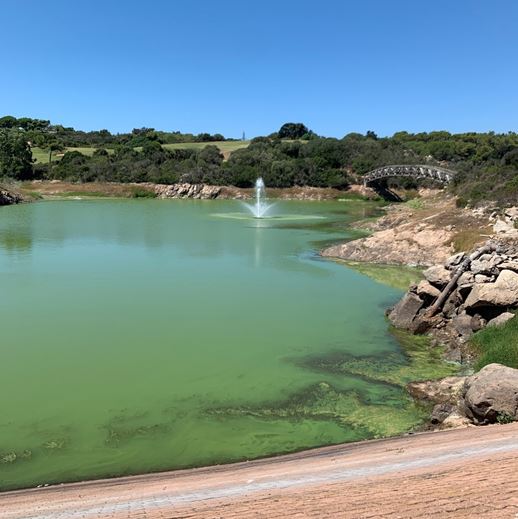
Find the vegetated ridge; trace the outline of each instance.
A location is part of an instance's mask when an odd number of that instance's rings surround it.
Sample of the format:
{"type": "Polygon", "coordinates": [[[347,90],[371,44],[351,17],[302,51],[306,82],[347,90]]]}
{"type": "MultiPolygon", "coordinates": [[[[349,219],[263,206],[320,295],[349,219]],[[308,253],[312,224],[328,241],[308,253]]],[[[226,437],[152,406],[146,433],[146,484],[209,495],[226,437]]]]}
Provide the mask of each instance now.
{"type": "MultiPolygon", "coordinates": [[[[389,164],[436,164],[457,171],[451,190],[459,197],[459,205],[474,204],[486,200],[496,200],[508,204],[516,202],[518,195],[518,134],[473,133],[451,134],[445,131],[413,134],[402,131],[390,137],[378,137],[372,130],[365,134],[351,133],[339,139],[318,136],[301,123],[286,123],[276,133],[246,141],[227,139],[222,135],[204,133],[197,135],[160,131],[150,128],[135,129],[130,133],[112,135],[108,130],[86,132],[51,124],[45,120],[5,116],[0,119],[0,176],[21,180],[41,179],[83,182],[143,182],[163,184],[186,183],[251,187],[258,176],[262,176],[269,187],[309,186],[344,189],[355,183],[361,183],[364,174],[376,167],[389,164]]],[[[416,182],[410,179],[389,179],[389,187],[416,188],[416,182]]]]}

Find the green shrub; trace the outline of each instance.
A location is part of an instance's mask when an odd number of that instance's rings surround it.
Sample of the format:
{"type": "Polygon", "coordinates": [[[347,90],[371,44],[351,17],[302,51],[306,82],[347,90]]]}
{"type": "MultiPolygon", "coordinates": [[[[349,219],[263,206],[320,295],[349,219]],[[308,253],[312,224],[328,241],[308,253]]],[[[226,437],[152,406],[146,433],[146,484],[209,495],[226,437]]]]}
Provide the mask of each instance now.
{"type": "Polygon", "coordinates": [[[155,198],[157,194],[153,191],[147,189],[139,188],[134,188],[131,194],[131,198],[155,198]]]}
{"type": "Polygon", "coordinates": [[[489,327],[475,334],[471,340],[471,344],[478,356],[474,369],[479,370],[488,364],[493,363],[499,363],[514,368],[518,368],[518,318],[515,317],[503,325],[498,327],[489,327]]]}
{"type": "Polygon", "coordinates": [[[499,424],[506,424],[511,423],[515,421],[513,416],[505,412],[499,412],[496,419],[499,424]]]}

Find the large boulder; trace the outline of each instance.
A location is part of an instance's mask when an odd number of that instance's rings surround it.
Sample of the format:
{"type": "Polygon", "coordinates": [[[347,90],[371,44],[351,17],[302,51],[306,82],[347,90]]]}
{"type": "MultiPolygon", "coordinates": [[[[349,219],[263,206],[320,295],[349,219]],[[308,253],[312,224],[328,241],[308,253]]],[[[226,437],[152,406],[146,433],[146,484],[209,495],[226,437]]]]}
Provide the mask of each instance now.
{"type": "Polygon", "coordinates": [[[464,388],[465,392],[464,401],[467,416],[471,418],[477,424],[494,423],[501,419],[511,419],[518,420],[518,370],[494,363],[486,366],[474,375],[466,379],[464,388]]]}
{"type": "Polygon", "coordinates": [[[518,305],[518,273],[508,270],[502,270],[495,282],[491,283],[475,284],[468,296],[465,302],[465,307],[468,309],[487,306],[497,306],[506,307],[518,305]]]}
{"type": "Polygon", "coordinates": [[[420,309],[423,307],[424,301],[414,293],[408,292],[396,305],[388,315],[389,319],[395,327],[408,329],[411,328],[413,320],[417,315],[420,309]]]}

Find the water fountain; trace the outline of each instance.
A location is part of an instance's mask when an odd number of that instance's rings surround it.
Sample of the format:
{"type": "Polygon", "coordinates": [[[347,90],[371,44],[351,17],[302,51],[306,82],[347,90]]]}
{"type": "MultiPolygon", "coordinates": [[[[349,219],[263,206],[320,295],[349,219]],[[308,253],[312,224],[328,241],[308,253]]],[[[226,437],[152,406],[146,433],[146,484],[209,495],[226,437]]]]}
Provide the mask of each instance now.
{"type": "Polygon", "coordinates": [[[252,214],[256,218],[265,218],[268,212],[274,204],[270,204],[266,202],[266,196],[265,185],[263,180],[260,176],[255,183],[255,203],[242,203],[252,214]]]}
{"type": "Polygon", "coordinates": [[[248,220],[252,219],[259,220],[264,220],[260,222],[256,221],[251,227],[268,227],[272,225],[276,222],[296,220],[304,220],[326,218],[320,215],[300,213],[290,214],[272,214],[271,208],[276,206],[278,202],[269,203],[267,200],[264,180],[260,177],[256,179],[254,189],[254,198],[252,202],[248,202],[240,201],[241,205],[246,208],[247,212],[231,213],[218,213],[214,215],[220,218],[227,218],[241,220],[248,220]]]}

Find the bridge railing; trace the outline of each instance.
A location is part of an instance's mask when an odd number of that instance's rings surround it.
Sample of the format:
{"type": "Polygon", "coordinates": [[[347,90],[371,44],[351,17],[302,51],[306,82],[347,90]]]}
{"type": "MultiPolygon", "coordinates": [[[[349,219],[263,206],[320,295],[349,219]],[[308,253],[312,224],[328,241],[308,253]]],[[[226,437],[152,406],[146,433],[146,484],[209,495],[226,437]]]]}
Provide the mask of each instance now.
{"type": "Polygon", "coordinates": [[[381,179],[393,177],[406,177],[418,179],[430,179],[441,183],[446,184],[452,181],[456,173],[456,172],[438,166],[420,165],[389,165],[377,168],[371,171],[364,176],[364,185],[367,186],[369,184],[381,179]]]}

